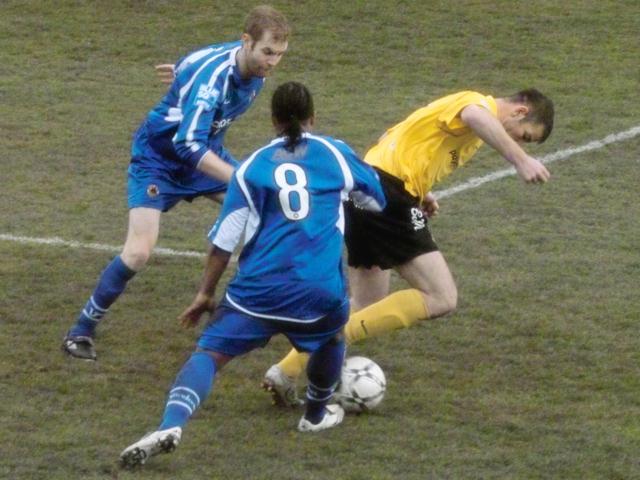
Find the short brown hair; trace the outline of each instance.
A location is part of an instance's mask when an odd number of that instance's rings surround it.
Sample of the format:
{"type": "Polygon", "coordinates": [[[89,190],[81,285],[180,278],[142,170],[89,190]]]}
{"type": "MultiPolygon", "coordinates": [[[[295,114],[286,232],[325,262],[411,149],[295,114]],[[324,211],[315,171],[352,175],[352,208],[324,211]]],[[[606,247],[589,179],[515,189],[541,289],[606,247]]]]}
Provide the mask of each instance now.
{"type": "Polygon", "coordinates": [[[274,40],[283,42],[287,40],[290,33],[290,28],[286,19],[282,14],[269,5],[260,5],[251,10],[245,19],[244,32],[250,35],[254,41],[259,41],[266,30],[271,32],[274,40]]]}
{"type": "Polygon", "coordinates": [[[530,122],[543,125],[543,133],[541,138],[538,143],[543,143],[549,136],[553,128],[554,118],[554,106],[551,100],[535,88],[529,88],[518,92],[507,99],[513,103],[521,103],[525,104],[529,107],[529,111],[522,121],[530,122]]]}

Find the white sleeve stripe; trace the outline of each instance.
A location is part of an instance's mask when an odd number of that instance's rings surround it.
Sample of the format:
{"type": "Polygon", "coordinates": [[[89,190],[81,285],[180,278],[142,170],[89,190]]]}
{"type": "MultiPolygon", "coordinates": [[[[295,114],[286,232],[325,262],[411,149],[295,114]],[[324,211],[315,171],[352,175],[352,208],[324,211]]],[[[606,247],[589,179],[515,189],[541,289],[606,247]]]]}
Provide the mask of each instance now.
{"type": "MultiPolygon", "coordinates": [[[[229,58],[220,64],[214,71],[208,82],[208,86],[211,87],[216,83],[220,74],[230,66],[235,65],[235,55],[240,47],[236,47],[230,51],[226,51],[209,59],[193,74],[188,82],[180,90],[177,108],[181,110],[184,98],[192,86],[195,80],[205,67],[222,56],[229,55],[229,58]]],[[[186,145],[193,150],[195,145],[196,150],[202,147],[193,141],[194,132],[197,126],[200,115],[202,114],[203,108],[199,107],[187,132],[186,139],[186,145]]],[[[228,77],[225,81],[225,88],[228,81],[228,77]]],[[[174,136],[174,142],[176,137],[174,136]]]]}
{"type": "MultiPolygon", "coordinates": [[[[354,181],[352,173],[345,158],[339,150],[333,145],[331,143],[320,137],[315,136],[311,134],[305,133],[304,136],[308,138],[318,141],[327,147],[337,161],[338,164],[343,174],[345,185],[341,193],[341,200],[346,201],[350,192],[354,189],[354,181]]],[[[336,228],[344,235],[345,224],[344,211],[341,201],[339,208],[338,215],[338,219],[336,223],[336,228]]]]}
{"type": "Polygon", "coordinates": [[[196,129],[198,120],[203,110],[203,106],[199,106],[193,118],[188,130],[186,137],[186,145],[191,148],[196,142],[193,141],[193,137],[195,129],[196,129]]]}
{"type": "Polygon", "coordinates": [[[335,157],[342,172],[345,180],[345,185],[342,191],[342,199],[346,200],[348,193],[352,191],[354,187],[354,181],[352,173],[345,158],[339,150],[329,142],[322,138],[307,133],[303,136],[318,141],[327,147],[335,157]]]}
{"type": "Polygon", "coordinates": [[[183,65],[187,65],[193,63],[217,50],[211,47],[207,47],[192,53],[182,60],[179,64],[175,65],[175,70],[178,71],[182,68],[183,65]]]}
{"type": "MultiPolygon", "coordinates": [[[[353,175],[346,160],[340,151],[336,148],[331,143],[320,137],[314,136],[310,134],[304,134],[309,138],[317,140],[327,146],[334,155],[345,177],[345,186],[342,192],[342,199],[346,200],[349,193],[353,192],[354,186],[354,182],[353,175]]],[[[382,210],[381,206],[376,199],[368,195],[361,191],[356,191],[351,194],[358,206],[373,211],[380,211],[382,210]]],[[[344,227],[342,222],[343,218],[340,218],[337,225],[340,230],[343,231],[344,227]]]]}
{"type": "Polygon", "coordinates": [[[250,211],[246,222],[246,226],[244,242],[245,244],[252,238],[260,224],[260,217],[258,213],[245,180],[245,173],[258,154],[267,148],[282,140],[277,138],[268,145],[261,148],[254,153],[238,167],[235,174],[239,185],[248,203],[250,211]]]}
{"type": "MultiPolygon", "coordinates": [[[[196,130],[200,116],[204,110],[202,106],[199,106],[197,110],[189,127],[186,137],[186,145],[189,147],[198,143],[193,141],[194,135],[194,131],[196,130]]],[[[221,73],[231,65],[231,61],[227,60],[221,64],[213,73],[208,83],[208,87],[213,87],[221,73]]],[[[228,78],[224,80],[226,85],[228,78]]]]}
{"type": "Polygon", "coordinates": [[[225,79],[225,80],[221,96],[222,96],[223,99],[225,99],[227,94],[229,85],[229,81],[230,75],[228,74],[225,79]]]}
{"type": "Polygon", "coordinates": [[[226,51],[220,54],[215,56],[208,60],[193,74],[188,82],[180,90],[178,106],[179,107],[181,106],[184,97],[191,87],[193,83],[202,70],[208,65],[212,62],[225,55],[230,53],[230,58],[224,63],[234,64],[235,60],[235,55],[237,51],[241,47],[237,47],[229,52],[226,51]]]}
{"type": "Polygon", "coordinates": [[[236,172],[236,176],[240,187],[249,205],[251,212],[256,213],[256,209],[252,199],[249,192],[244,176],[245,173],[250,164],[252,163],[258,153],[261,149],[252,154],[249,158],[240,165],[236,172]]]}

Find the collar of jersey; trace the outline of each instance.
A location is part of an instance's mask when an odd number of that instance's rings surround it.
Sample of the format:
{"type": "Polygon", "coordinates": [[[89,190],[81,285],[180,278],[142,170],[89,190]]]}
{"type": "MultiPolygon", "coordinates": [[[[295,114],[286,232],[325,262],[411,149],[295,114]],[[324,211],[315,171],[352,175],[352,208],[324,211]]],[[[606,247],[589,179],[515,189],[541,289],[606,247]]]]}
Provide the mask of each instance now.
{"type": "Polygon", "coordinates": [[[240,74],[239,70],[237,67],[236,56],[239,50],[243,47],[239,46],[234,48],[231,52],[230,59],[231,63],[230,67],[231,71],[231,76],[235,84],[239,86],[246,86],[251,85],[256,79],[260,78],[252,76],[247,79],[243,79],[240,74]]]}

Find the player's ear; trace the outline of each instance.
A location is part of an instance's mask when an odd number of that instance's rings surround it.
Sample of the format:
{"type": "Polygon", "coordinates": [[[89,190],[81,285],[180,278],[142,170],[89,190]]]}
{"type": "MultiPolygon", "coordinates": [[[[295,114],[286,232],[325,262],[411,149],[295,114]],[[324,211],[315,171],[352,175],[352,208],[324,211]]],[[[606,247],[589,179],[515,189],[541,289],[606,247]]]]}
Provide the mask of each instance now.
{"type": "Polygon", "coordinates": [[[243,44],[243,48],[246,48],[250,50],[253,48],[253,39],[251,35],[245,32],[241,36],[241,40],[243,44]]]}
{"type": "Polygon", "coordinates": [[[528,106],[523,104],[518,104],[514,109],[511,115],[519,120],[522,120],[529,112],[529,108],[528,106]]]}

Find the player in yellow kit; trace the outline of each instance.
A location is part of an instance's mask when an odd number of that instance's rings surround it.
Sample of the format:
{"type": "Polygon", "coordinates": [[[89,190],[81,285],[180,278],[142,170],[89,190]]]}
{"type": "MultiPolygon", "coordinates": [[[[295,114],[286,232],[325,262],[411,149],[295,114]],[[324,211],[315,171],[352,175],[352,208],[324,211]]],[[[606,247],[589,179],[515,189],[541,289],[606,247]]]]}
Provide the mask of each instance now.
{"type": "MultiPolygon", "coordinates": [[[[366,212],[347,202],[345,240],[347,245],[351,294],[351,316],[345,327],[346,340],[349,344],[396,329],[408,327],[423,319],[440,317],[453,311],[457,303],[457,289],[447,264],[431,235],[427,218],[436,214],[440,206],[431,191],[432,186],[469,160],[483,143],[487,143],[514,166],[519,176],[527,183],[545,183],[551,176],[543,164],[526,153],[520,145],[532,142],[545,142],[553,127],[554,110],[552,101],[535,89],[528,89],[507,97],[498,98],[471,91],[464,91],[443,97],[416,111],[400,123],[389,129],[366,154],[365,161],[377,168],[387,200],[387,207],[380,213],[366,212]],[[390,268],[395,269],[412,287],[389,294],[390,268]]],[[[298,405],[295,381],[306,365],[307,356],[293,349],[280,363],[272,366],[266,373],[263,386],[272,392],[277,404],[298,405]]]]}

